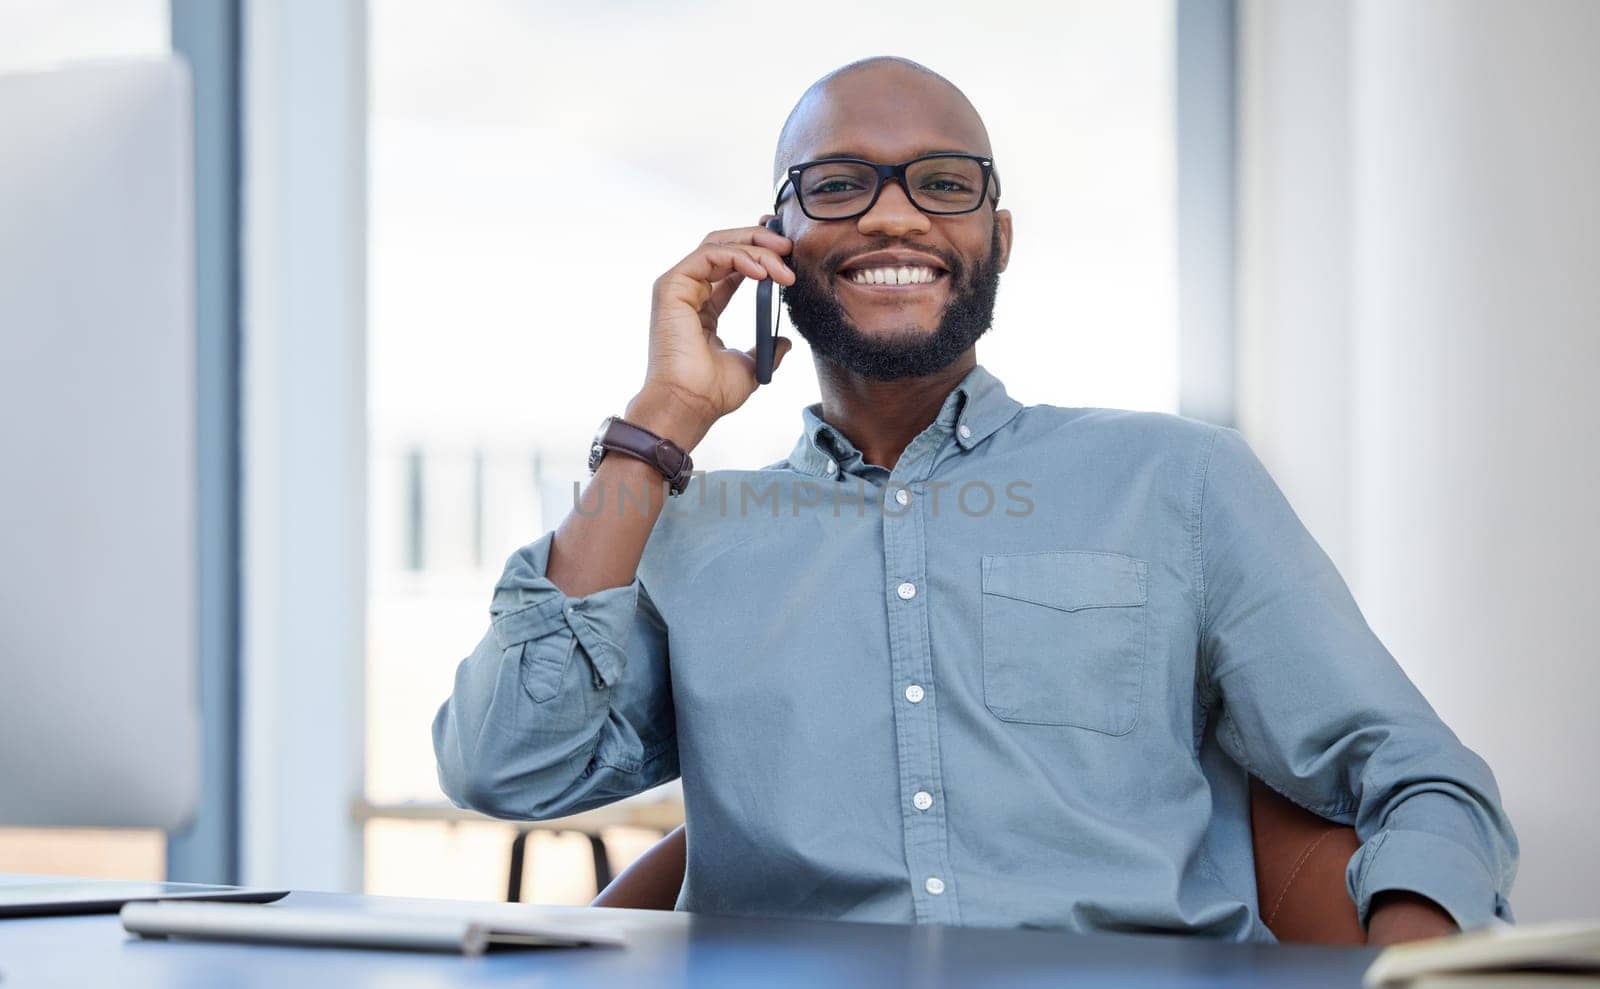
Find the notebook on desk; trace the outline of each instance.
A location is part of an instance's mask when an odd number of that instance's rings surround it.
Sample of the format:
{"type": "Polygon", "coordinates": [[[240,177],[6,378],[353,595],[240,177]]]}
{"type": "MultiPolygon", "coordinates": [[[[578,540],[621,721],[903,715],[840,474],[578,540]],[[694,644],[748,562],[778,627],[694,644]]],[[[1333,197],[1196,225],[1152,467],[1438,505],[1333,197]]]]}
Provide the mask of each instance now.
{"type": "Polygon", "coordinates": [[[1552,989],[1581,986],[1600,987],[1600,921],[1590,921],[1503,927],[1396,945],[1385,950],[1373,963],[1363,979],[1366,989],[1531,989],[1548,986],[1552,989]]]}
{"type": "Polygon", "coordinates": [[[285,945],[347,947],[442,952],[477,955],[493,948],[544,948],[625,945],[623,933],[585,922],[530,912],[526,918],[474,913],[469,905],[432,911],[370,911],[273,905],[155,902],[127,904],[120,913],[123,928],[143,938],[175,938],[285,945]]]}

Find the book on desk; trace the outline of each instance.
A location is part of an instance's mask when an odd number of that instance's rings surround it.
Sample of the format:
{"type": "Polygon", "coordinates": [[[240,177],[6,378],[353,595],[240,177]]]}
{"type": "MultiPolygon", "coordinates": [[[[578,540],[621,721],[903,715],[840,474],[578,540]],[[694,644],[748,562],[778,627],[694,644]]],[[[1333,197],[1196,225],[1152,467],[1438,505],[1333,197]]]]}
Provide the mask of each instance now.
{"type": "Polygon", "coordinates": [[[1362,980],[1367,989],[1561,989],[1580,986],[1600,988],[1600,921],[1501,927],[1392,946],[1379,955],[1362,980]]]}

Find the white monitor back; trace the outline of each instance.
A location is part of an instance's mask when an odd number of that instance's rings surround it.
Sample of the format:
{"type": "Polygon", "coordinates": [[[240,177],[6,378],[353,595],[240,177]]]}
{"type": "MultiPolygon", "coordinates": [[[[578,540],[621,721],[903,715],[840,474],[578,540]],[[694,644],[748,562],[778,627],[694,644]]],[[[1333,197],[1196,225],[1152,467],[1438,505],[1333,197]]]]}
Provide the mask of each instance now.
{"type": "Polygon", "coordinates": [[[176,827],[193,811],[198,781],[194,293],[191,93],[187,69],[176,59],[91,64],[50,72],[0,77],[0,670],[0,824],[176,827]]]}

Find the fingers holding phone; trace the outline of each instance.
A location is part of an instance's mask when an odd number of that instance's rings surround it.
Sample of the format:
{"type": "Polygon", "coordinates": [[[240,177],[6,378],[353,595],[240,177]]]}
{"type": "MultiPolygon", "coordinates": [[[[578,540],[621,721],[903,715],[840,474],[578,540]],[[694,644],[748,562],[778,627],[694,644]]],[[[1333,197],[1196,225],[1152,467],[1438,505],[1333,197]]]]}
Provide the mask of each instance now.
{"type": "MultiPolygon", "coordinates": [[[[781,257],[788,255],[792,245],[782,233],[781,227],[776,220],[763,217],[764,229],[748,228],[714,232],[702,244],[723,243],[741,244],[747,242],[742,239],[747,235],[753,245],[769,248],[781,257]]],[[[711,297],[701,311],[703,325],[707,332],[715,332],[716,322],[739,287],[747,277],[743,271],[738,270],[715,283],[711,297]]],[[[778,276],[768,268],[766,277],[758,276],[763,284],[771,284],[771,279],[778,276]]]]}
{"type": "MultiPolygon", "coordinates": [[[[756,388],[756,346],[747,351],[725,346],[718,334],[718,320],[741,283],[748,279],[765,284],[792,285],[795,277],[784,259],[793,246],[786,236],[763,227],[748,227],[713,232],[691,253],[656,281],[653,292],[646,388],[666,391],[709,423],[742,405],[756,388]]],[[[774,367],[791,345],[787,339],[773,343],[774,367]]]]}

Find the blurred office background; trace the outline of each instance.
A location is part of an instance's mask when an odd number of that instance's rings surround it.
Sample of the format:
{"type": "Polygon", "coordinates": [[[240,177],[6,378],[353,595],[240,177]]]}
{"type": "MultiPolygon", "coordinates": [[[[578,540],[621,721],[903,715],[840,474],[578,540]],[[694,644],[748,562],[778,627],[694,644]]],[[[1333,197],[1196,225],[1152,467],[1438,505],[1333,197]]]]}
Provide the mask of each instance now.
{"type": "MultiPolygon", "coordinates": [[[[564,515],[595,423],[620,409],[642,378],[650,283],[712,229],[751,223],[771,204],[771,149],[784,114],[807,83],[840,63],[886,51],[920,60],[961,84],[987,119],[1018,241],[981,359],[1024,401],[1174,411],[1242,428],[1346,577],[1371,624],[1449,723],[1494,766],[1524,845],[1514,904],[1523,920],[1595,913],[1600,855],[1587,833],[1600,812],[1600,678],[1590,629],[1597,593],[1600,324],[1600,4],[1585,0],[1167,0],[856,5],[846,17],[712,0],[666,4],[387,0],[0,0],[0,72],[32,71],[84,59],[183,56],[195,74],[200,413],[203,790],[195,822],[181,833],[0,829],[0,871],[191,879],[492,899],[506,895],[517,827],[449,808],[436,785],[428,725],[456,666],[485,630],[489,593],[505,558],[564,515]]],[[[618,870],[681,814],[670,786],[597,816],[529,836],[520,854],[523,899],[581,903],[594,894],[596,839],[618,870]]],[[[786,454],[817,388],[804,352],[696,452],[704,467],[760,465],[786,454]]],[[[744,292],[724,318],[737,337],[753,306],[744,292]]]]}

